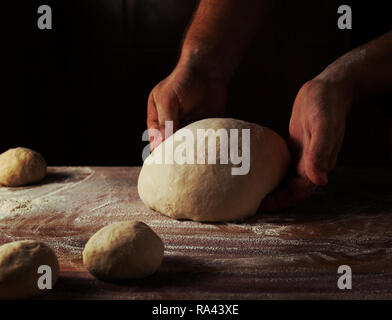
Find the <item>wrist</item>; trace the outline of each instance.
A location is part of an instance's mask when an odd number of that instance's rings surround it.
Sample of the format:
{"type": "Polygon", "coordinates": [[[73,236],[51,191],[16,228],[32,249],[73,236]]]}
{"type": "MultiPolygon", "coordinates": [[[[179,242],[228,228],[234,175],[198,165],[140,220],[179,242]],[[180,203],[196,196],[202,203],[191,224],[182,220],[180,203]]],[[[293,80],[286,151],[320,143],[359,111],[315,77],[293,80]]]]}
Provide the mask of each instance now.
{"type": "Polygon", "coordinates": [[[337,77],[336,77],[331,74],[322,73],[311,80],[309,86],[314,89],[318,96],[324,101],[328,101],[328,105],[337,114],[342,115],[344,119],[347,118],[352,106],[356,99],[356,94],[351,81],[337,77]]]}
{"type": "Polygon", "coordinates": [[[218,56],[206,48],[195,46],[190,47],[185,45],[182,49],[180,57],[176,67],[185,67],[195,71],[203,74],[211,80],[224,82],[226,85],[230,80],[232,73],[229,68],[224,65],[223,61],[219,61],[218,56]]]}
{"type": "Polygon", "coordinates": [[[347,98],[351,104],[358,100],[359,96],[359,92],[358,87],[355,82],[355,78],[351,69],[350,66],[340,59],[338,59],[321,72],[318,76],[315,77],[315,80],[320,80],[340,90],[347,98]]]}

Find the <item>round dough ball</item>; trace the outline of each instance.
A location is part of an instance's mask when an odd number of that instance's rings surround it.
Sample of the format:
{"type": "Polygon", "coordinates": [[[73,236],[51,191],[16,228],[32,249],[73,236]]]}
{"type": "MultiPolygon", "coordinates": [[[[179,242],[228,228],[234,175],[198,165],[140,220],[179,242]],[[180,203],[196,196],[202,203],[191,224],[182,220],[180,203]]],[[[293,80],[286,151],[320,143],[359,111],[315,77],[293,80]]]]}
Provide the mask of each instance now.
{"type": "Polygon", "coordinates": [[[159,267],[162,261],[164,252],[164,245],[160,238],[149,226],[142,222],[126,221],[111,224],[101,229],[90,238],[85,247],[83,253],[83,262],[90,273],[99,279],[106,281],[115,281],[147,277],[155,272],[159,267]]]}
{"type": "MultiPolygon", "coordinates": [[[[149,156],[146,160],[139,175],[138,186],[139,196],[147,206],[163,214],[176,219],[187,219],[210,222],[239,220],[255,214],[264,197],[274,190],[285,176],[290,160],[290,155],[284,139],[270,129],[240,120],[225,118],[199,120],[181,129],[158,146],[149,156]],[[216,164],[207,163],[208,155],[211,151],[209,144],[205,139],[206,152],[204,164],[197,164],[197,143],[197,129],[226,129],[228,134],[228,145],[230,145],[230,129],[250,129],[250,168],[248,173],[244,175],[232,175],[232,168],[241,166],[232,164],[229,151],[228,164],[221,164],[220,157],[220,139],[216,139],[216,154],[216,164]],[[189,143],[193,152],[194,164],[165,163],[165,152],[170,142],[174,145],[173,150],[188,140],[182,137],[186,129],[193,133],[194,140],[189,143]],[[159,165],[155,159],[151,164],[150,162],[162,154],[163,162],[159,165]]],[[[238,131],[239,156],[242,154],[242,130],[238,131]]]]}
{"type": "Polygon", "coordinates": [[[29,298],[46,293],[49,289],[40,289],[38,286],[38,279],[47,273],[38,274],[38,268],[43,265],[51,266],[52,278],[52,288],[53,288],[59,276],[60,270],[57,258],[53,250],[44,243],[31,240],[24,240],[8,243],[0,246],[0,299],[20,299],[29,298]]]}
{"type": "Polygon", "coordinates": [[[18,148],[10,149],[2,154],[0,156],[0,185],[11,187],[17,187],[36,183],[42,180],[46,174],[46,163],[42,155],[30,149],[18,147],[18,148]]]}

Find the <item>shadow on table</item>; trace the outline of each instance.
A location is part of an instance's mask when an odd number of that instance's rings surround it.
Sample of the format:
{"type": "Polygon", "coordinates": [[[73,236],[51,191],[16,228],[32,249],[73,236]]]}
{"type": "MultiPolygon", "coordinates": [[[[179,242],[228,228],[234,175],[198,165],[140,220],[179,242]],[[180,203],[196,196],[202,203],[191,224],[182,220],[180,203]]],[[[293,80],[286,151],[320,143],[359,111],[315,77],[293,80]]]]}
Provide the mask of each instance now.
{"type": "Polygon", "coordinates": [[[69,172],[62,172],[58,171],[56,172],[48,172],[43,180],[38,183],[25,186],[21,187],[8,188],[9,190],[14,191],[27,190],[32,189],[43,186],[56,183],[58,184],[65,183],[70,183],[77,182],[84,179],[85,178],[85,174],[77,174],[69,172]]]}
{"type": "Polygon", "coordinates": [[[74,174],[65,172],[48,172],[44,180],[38,185],[55,183],[61,183],[70,180],[74,177],[74,174]]]}
{"type": "Polygon", "coordinates": [[[345,217],[354,216],[366,216],[373,217],[381,214],[392,213],[392,169],[387,167],[385,168],[344,168],[338,169],[331,175],[330,180],[327,186],[322,188],[317,189],[315,193],[301,204],[293,208],[276,212],[260,213],[245,221],[250,224],[264,222],[273,223],[292,222],[290,223],[320,222],[326,220],[338,220],[345,217]]]}
{"type": "Polygon", "coordinates": [[[111,282],[101,281],[86,273],[81,272],[77,273],[62,273],[54,289],[47,294],[36,298],[45,300],[58,299],[110,299],[139,297],[138,295],[148,296],[162,298],[168,290],[184,288],[190,288],[197,283],[209,283],[213,284],[214,274],[215,269],[198,260],[187,256],[165,256],[160,267],[157,272],[150,276],[145,278],[118,282],[111,282]]]}
{"type": "Polygon", "coordinates": [[[209,275],[205,274],[214,271],[215,269],[204,262],[195,258],[187,256],[179,256],[165,256],[158,271],[149,277],[142,279],[137,279],[124,282],[121,282],[120,285],[131,286],[141,286],[145,288],[149,287],[152,288],[162,287],[166,288],[175,286],[177,287],[188,286],[195,282],[197,282],[209,275]]]}

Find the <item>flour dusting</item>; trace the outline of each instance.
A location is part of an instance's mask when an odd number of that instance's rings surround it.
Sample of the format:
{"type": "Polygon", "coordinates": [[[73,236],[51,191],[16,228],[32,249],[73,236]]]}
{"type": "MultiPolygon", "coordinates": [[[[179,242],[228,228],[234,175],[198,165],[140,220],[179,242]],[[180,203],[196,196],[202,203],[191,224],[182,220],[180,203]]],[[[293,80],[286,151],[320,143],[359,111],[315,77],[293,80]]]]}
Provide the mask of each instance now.
{"type": "Polygon", "coordinates": [[[46,206],[44,205],[48,204],[51,198],[41,199],[35,199],[28,197],[18,197],[20,198],[0,199],[0,220],[14,216],[20,215],[24,215],[29,213],[42,210],[46,206]]]}
{"type": "Polygon", "coordinates": [[[0,220],[13,217],[36,213],[42,213],[49,208],[54,208],[61,203],[64,202],[64,195],[58,195],[62,192],[66,192],[89,179],[95,172],[89,168],[60,168],[55,171],[48,171],[47,183],[43,182],[41,185],[31,186],[24,188],[14,188],[0,187],[0,220]],[[58,177],[56,180],[56,174],[58,177]]]}

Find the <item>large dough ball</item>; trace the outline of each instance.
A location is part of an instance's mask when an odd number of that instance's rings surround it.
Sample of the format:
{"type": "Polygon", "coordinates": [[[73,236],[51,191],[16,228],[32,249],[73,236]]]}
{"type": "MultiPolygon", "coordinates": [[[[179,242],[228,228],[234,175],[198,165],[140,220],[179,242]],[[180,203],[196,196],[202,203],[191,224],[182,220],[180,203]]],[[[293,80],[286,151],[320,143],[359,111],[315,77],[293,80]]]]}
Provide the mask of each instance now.
{"type": "Polygon", "coordinates": [[[142,222],[125,221],[111,224],[101,229],[90,238],[85,247],[83,253],[83,262],[90,273],[99,279],[109,281],[115,281],[147,277],[155,272],[159,267],[162,261],[164,252],[164,246],[162,241],[158,235],[148,226],[142,222]]]}
{"type": "Polygon", "coordinates": [[[18,148],[10,149],[2,154],[0,156],[0,185],[11,187],[18,187],[39,182],[46,176],[46,163],[42,155],[30,149],[18,147],[18,148]]]}
{"type": "Polygon", "coordinates": [[[53,250],[43,243],[31,240],[25,240],[8,243],[0,246],[0,299],[21,299],[33,297],[47,292],[49,289],[40,289],[38,285],[39,278],[45,275],[47,271],[38,274],[38,268],[43,265],[50,266],[52,277],[52,288],[53,288],[59,276],[60,270],[57,258],[53,250]]]}
{"type": "MultiPolygon", "coordinates": [[[[216,118],[198,121],[189,125],[178,131],[158,146],[146,160],[139,175],[138,190],[141,199],[149,207],[161,213],[176,219],[189,219],[197,221],[229,221],[242,219],[255,214],[260,204],[267,194],[274,190],[284,177],[290,161],[290,155],[285,141],[277,134],[271,130],[252,123],[245,122],[240,120],[216,118]],[[210,129],[218,130],[222,129],[250,129],[250,171],[245,175],[232,175],[233,165],[230,160],[228,164],[220,164],[220,140],[217,138],[216,157],[216,164],[207,163],[208,154],[205,155],[205,164],[178,164],[156,163],[157,157],[162,154],[164,160],[168,143],[172,143],[175,150],[187,140],[181,138],[184,130],[191,130],[193,136],[197,138],[197,129],[210,129]],[[148,164],[149,160],[155,162],[148,164]]],[[[197,148],[197,139],[195,138],[190,148],[194,150],[194,163],[197,163],[197,148]]],[[[241,130],[239,130],[239,154],[243,154],[242,145],[241,130]]],[[[212,148],[205,147],[209,154],[212,148]]],[[[206,138],[205,145],[209,146],[206,138]]]]}

